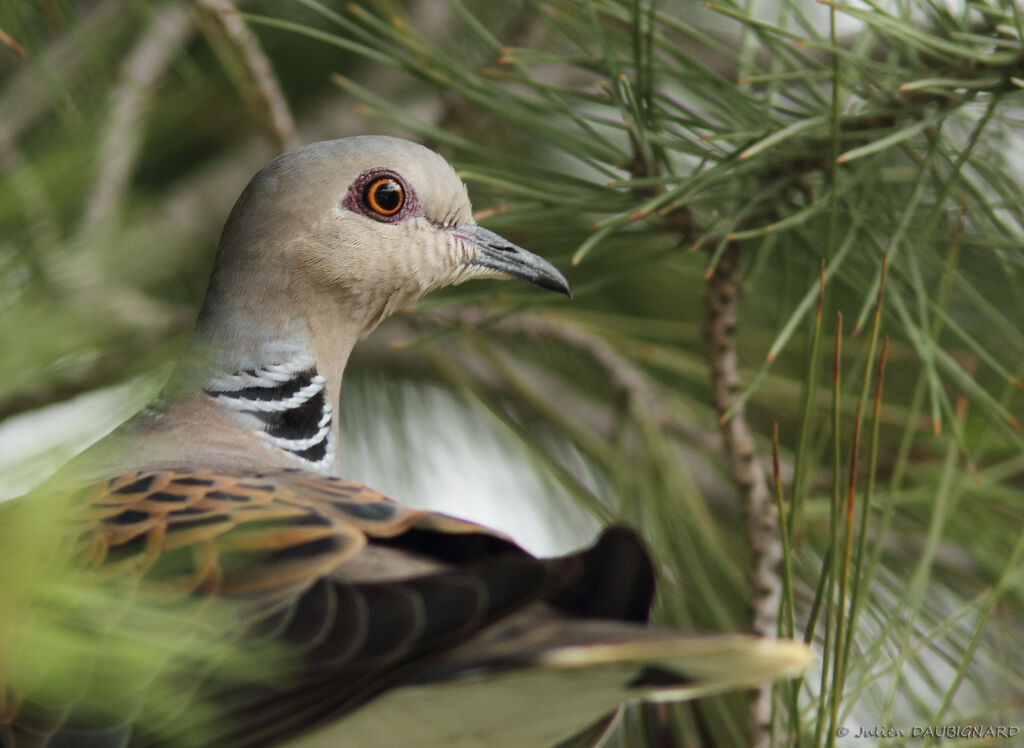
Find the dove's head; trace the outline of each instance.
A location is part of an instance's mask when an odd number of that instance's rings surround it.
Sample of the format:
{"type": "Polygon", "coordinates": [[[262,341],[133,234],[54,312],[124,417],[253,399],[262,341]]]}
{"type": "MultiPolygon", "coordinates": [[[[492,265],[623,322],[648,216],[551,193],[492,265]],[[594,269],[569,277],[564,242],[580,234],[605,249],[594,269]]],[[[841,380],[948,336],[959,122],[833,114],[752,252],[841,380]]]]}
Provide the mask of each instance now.
{"type": "Polygon", "coordinates": [[[481,277],[519,278],[546,289],[570,294],[566,280],[550,263],[475,224],[465,186],[450,165],[433,151],[414,143],[391,137],[361,136],[310,144],[277,157],[256,175],[240,197],[226,225],[203,316],[221,316],[220,324],[240,323],[223,317],[257,310],[264,321],[298,324],[320,317],[359,328],[358,335],[364,335],[389,314],[434,289],[481,277]],[[226,316],[219,307],[235,309],[226,316]]]}

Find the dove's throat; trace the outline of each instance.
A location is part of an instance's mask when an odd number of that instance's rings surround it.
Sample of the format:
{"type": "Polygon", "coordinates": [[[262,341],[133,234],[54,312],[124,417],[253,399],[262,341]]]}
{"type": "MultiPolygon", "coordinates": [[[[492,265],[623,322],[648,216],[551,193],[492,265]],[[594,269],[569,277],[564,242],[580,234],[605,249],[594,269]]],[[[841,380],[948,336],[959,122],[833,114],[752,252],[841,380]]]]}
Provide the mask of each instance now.
{"type": "Polygon", "coordinates": [[[332,329],[321,329],[310,318],[249,325],[237,314],[230,324],[209,325],[202,319],[164,395],[165,408],[186,415],[188,423],[202,423],[197,415],[206,411],[228,431],[235,431],[243,441],[258,440],[266,465],[274,467],[297,467],[330,474],[337,474],[338,418],[342,377],[350,352],[360,334],[355,326],[335,323],[332,329]]]}

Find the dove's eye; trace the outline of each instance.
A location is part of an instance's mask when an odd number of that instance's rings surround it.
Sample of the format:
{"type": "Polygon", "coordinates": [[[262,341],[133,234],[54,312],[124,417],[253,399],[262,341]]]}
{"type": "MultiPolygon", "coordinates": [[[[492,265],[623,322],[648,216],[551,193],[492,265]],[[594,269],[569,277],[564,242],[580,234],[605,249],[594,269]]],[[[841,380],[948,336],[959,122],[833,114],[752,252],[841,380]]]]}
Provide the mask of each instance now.
{"type": "Polygon", "coordinates": [[[384,176],[373,180],[366,187],[363,193],[363,201],[365,206],[374,213],[383,217],[390,217],[399,212],[405,203],[405,193],[402,185],[396,178],[384,176]]]}

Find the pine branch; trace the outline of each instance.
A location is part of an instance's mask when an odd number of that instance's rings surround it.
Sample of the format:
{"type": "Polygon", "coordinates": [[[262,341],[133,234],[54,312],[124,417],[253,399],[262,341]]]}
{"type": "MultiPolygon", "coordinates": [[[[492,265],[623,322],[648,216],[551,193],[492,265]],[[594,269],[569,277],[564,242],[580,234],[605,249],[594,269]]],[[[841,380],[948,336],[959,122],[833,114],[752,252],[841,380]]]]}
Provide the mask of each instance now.
{"type": "MultiPolygon", "coordinates": [[[[782,551],[777,512],[766,482],[763,468],[757,454],[752,433],[746,421],[744,405],[736,400],[741,388],[736,337],[740,292],[739,245],[729,241],[708,282],[705,298],[705,336],[714,403],[719,413],[725,450],[733,479],[741,495],[746,515],[747,535],[751,557],[751,628],[754,633],[769,638],[775,638],[782,593],[780,573],[782,551]]],[[[751,706],[751,746],[768,746],[770,738],[772,685],[756,690],[751,706]]]]}
{"type": "Polygon", "coordinates": [[[249,109],[256,118],[277,152],[283,152],[300,144],[292,114],[271,62],[264,53],[258,39],[239,16],[231,0],[191,0],[196,10],[200,25],[212,47],[217,50],[225,67],[229,71],[249,109]]]}

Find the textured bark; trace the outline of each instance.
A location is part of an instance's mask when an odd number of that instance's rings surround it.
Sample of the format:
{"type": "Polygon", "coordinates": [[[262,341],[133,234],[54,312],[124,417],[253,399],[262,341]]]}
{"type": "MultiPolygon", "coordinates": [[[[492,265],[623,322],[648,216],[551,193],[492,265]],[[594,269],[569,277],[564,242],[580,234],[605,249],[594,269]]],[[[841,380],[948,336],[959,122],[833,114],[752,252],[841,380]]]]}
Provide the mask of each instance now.
{"type": "MultiPolygon", "coordinates": [[[[781,583],[779,572],[781,557],[777,515],[761,464],[756,453],[753,436],[746,422],[744,406],[739,404],[728,419],[720,423],[730,471],[740,493],[745,508],[751,560],[751,629],[758,635],[775,638],[777,629],[777,618],[781,596],[781,583]]],[[[715,408],[722,417],[733,407],[741,390],[741,383],[736,345],[736,329],[740,290],[739,247],[733,243],[727,247],[708,281],[706,300],[705,334],[715,408]]],[[[768,746],[770,734],[771,683],[754,692],[750,722],[752,746],[768,746]]]]}

